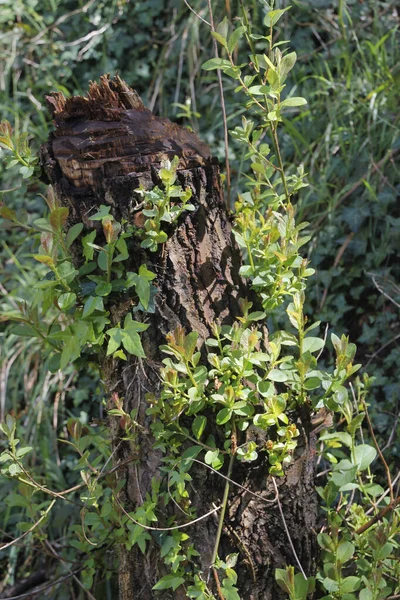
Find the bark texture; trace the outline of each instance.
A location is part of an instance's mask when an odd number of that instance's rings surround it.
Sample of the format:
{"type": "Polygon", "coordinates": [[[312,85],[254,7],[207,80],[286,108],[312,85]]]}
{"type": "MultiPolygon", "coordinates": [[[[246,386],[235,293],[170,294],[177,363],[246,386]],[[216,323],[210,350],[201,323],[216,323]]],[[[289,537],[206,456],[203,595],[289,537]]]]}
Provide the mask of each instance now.
{"type": "MultiPolygon", "coordinates": [[[[137,240],[131,240],[128,270],[136,270],[143,262],[157,274],[156,312],[145,317],[150,326],[143,336],[147,360],[130,359],[126,362],[104,359],[100,365],[109,395],[116,393],[123,399],[125,411],[138,410],[138,420],[147,428],[145,395],[149,392],[158,393],[161,361],[159,346],[176,326],[198,331],[202,340],[209,336],[212,322],[232,323],[239,313],[238,299],[247,295],[239,276],[240,256],[233,239],[230,218],[225,207],[217,162],[211,157],[209,149],[191,132],[153,114],[145,108],[137,94],[118,77],[103,76],[99,83],[92,83],[86,98],[76,97],[66,100],[59,92],[47,98],[54,117],[55,130],[49,141],[42,149],[42,166],[60,201],[70,208],[69,227],[80,221],[91,227],[90,217],[100,204],[109,204],[116,219],[140,224],[140,197],[134,192],[141,184],[148,188],[160,183],[158,176],[161,160],[179,156],[178,179],[182,186],[191,188],[196,211],[182,215],[162,250],[156,254],[146,253],[137,240]]],[[[277,502],[267,503],[233,486],[219,553],[222,558],[232,551],[240,554],[238,567],[241,598],[251,600],[277,600],[285,597],[274,584],[274,568],[295,563],[277,502]]],[[[307,574],[313,573],[316,550],[314,531],[317,505],[314,489],[314,459],[309,438],[308,415],[302,415],[302,439],[296,459],[284,478],[277,481],[281,506],[296,552],[307,574]]],[[[173,592],[153,592],[152,587],[165,571],[155,538],[144,556],[135,546],[130,552],[120,548],[120,600],[178,599],[187,597],[182,588],[173,592]]],[[[135,460],[119,471],[119,477],[126,480],[124,502],[128,512],[141,504],[160,465],[160,453],[153,450],[151,435],[142,434],[135,460]]],[[[200,515],[210,510],[213,502],[220,505],[224,480],[199,465],[192,470],[194,494],[191,499],[200,515]]],[[[263,458],[254,464],[235,467],[232,478],[265,499],[274,499],[275,489],[263,458]]],[[[211,517],[185,530],[195,541],[204,573],[208,573],[216,532],[216,520],[211,517]]],[[[128,443],[121,443],[121,430],[115,418],[110,423],[115,462],[128,459],[133,450],[128,443]]],[[[111,311],[115,321],[121,319],[130,307],[129,299],[119,296],[111,311]]],[[[185,522],[184,514],[177,521],[185,522]]]]}

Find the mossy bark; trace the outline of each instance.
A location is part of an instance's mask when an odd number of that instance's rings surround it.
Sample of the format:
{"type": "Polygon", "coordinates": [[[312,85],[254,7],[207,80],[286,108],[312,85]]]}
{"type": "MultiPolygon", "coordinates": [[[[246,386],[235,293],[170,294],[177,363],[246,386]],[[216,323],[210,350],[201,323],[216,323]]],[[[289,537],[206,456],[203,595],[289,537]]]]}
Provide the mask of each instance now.
{"type": "MultiPolygon", "coordinates": [[[[182,215],[163,248],[155,254],[143,250],[137,240],[131,239],[128,270],[136,271],[143,262],[157,274],[155,312],[144,316],[149,327],[142,337],[147,359],[131,358],[126,362],[100,357],[100,367],[110,401],[114,393],[123,399],[125,412],[137,409],[137,419],[148,432],[146,393],[159,393],[159,373],[162,358],[159,349],[167,334],[178,326],[199,332],[201,342],[209,335],[214,321],[231,324],[239,314],[238,299],[247,293],[239,274],[240,256],[232,235],[231,217],[226,210],[217,162],[211,156],[209,150],[193,133],[153,114],[145,108],[139,97],[118,76],[111,80],[105,75],[98,83],[92,83],[86,98],[74,97],[67,100],[59,93],[47,97],[54,116],[55,131],[40,153],[43,169],[61,203],[70,208],[68,227],[80,222],[93,227],[90,217],[101,204],[110,204],[112,215],[119,221],[141,223],[141,198],[135,191],[141,184],[148,188],[159,183],[158,172],[162,160],[179,156],[178,179],[182,187],[190,187],[195,211],[182,215]]],[[[257,494],[259,499],[232,485],[219,555],[223,557],[232,552],[239,553],[238,573],[241,598],[252,600],[274,600],[285,597],[274,583],[274,568],[295,563],[277,502],[265,502],[275,497],[275,486],[269,477],[265,458],[261,458],[253,465],[235,467],[232,478],[257,494]]],[[[302,417],[302,438],[294,464],[289,468],[285,477],[277,481],[280,501],[287,527],[302,565],[307,574],[312,574],[315,564],[316,498],[314,488],[314,457],[310,448],[308,417],[302,417]]],[[[153,440],[149,433],[140,433],[136,449],[121,440],[123,433],[116,418],[109,421],[115,464],[132,459],[117,475],[125,481],[122,499],[127,511],[133,510],[142,503],[153,477],[159,474],[161,454],[153,449],[153,440]]],[[[119,549],[119,600],[187,597],[183,586],[174,592],[153,592],[152,587],[166,570],[159,556],[159,547],[155,537],[144,555],[135,547],[128,552],[123,545],[119,549]]],[[[225,481],[197,464],[193,471],[193,504],[201,515],[220,502],[225,481]]],[[[208,578],[217,525],[214,518],[210,517],[185,530],[195,540],[204,574],[208,578]]],[[[119,296],[110,312],[114,321],[120,320],[131,307],[130,298],[119,296]]],[[[215,590],[212,576],[209,585],[215,590]]],[[[176,520],[184,522],[181,513],[176,520]]],[[[76,250],[76,263],[80,260],[76,250]]]]}

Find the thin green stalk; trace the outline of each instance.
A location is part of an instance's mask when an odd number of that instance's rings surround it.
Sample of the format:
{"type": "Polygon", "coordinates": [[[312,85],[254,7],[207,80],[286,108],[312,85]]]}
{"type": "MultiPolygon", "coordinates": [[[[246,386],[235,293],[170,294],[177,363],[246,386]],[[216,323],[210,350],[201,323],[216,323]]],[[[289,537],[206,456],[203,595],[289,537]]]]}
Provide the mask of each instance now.
{"type": "MultiPolygon", "coordinates": [[[[228,497],[230,489],[230,485],[229,481],[226,481],[223,495],[222,504],[216,537],[212,557],[211,564],[214,565],[218,554],[218,550],[220,542],[222,532],[223,524],[227,506],[228,497]]],[[[230,478],[232,473],[235,456],[233,451],[230,456],[228,467],[227,477],[230,478]]]]}
{"type": "Polygon", "coordinates": [[[286,200],[289,205],[290,203],[290,195],[288,190],[286,178],[284,170],[283,163],[280,151],[279,143],[277,135],[277,131],[276,126],[275,128],[271,122],[271,130],[274,147],[277,155],[279,165],[279,169],[281,178],[285,193],[286,200]]]}

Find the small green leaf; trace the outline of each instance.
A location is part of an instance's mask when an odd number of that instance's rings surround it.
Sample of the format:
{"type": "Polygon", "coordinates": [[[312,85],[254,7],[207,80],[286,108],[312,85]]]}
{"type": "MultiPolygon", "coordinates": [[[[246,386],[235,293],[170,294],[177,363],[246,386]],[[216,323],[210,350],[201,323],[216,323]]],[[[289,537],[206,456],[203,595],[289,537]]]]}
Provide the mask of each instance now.
{"type": "Polygon", "coordinates": [[[141,358],[145,358],[146,355],[143,349],[139,334],[135,331],[131,329],[123,329],[122,344],[128,353],[141,358]]]}
{"type": "Polygon", "coordinates": [[[79,236],[83,229],[83,223],[78,223],[69,229],[69,230],[66,237],[66,245],[68,249],[77,238],[79,236]]]}
{"type": "Polygon", "coordinates": [[[81,348],[80,341],[77,336],[71,335],[66,341],[63,347],[63,350],[61,355],[60,364],[60,369],[63,370],[70,363],[76,360],[80,356],[81,352],[81,348]]]}
{"type": "Polygon", "coordinates": [[[171,574],[163,577],[153,586],[152,590],[160,590],[171,589],[174,591],[181,585],[185,582],[185,578],[171,574]]]}
{"type": "Polygon", "coordinates": [[[89,216],[90,220],[102,220],[106,218],[110,219],[111,218],[109,213],[110,213],[111,208],[110,206],[106,206],[102,204],[99,208],[98,212],[97,212],[93,215],[89,216]]]}
{"type": "Polygon", "coordinates": [[[207,423],[207,419],[206,417],[202,415],[198,415],[194,420],[192,424],[192,430],[197,440],[201,440],[200,439],[205,429],[207,423]]]}
{"type": "Polygon", "coordinates": [[[273,27],[279,20],[285,12],[291,8],[290,6],[289,6],[284,9],[280,9],[271,11],[268,12],[264,18],[263,24],[268,27],[273,27]]]}
{"type": "Polygon", "coordinates": [[[84,305],[83,313],[82,314],[82,318],[85,318],[91,315],[95,310],[104,311],[104,307],[103,300],[101,297],[95,296],[89,296],[84,305]]]}
{"type": "Polygon", "coordinates": [[[97,296],[106,296],[110,294],[112,290],[112,284],[104,281],[100,281],[102,282],[98,283],[95,289],[95,292],[97,296]]]}
{"type": "Polygon", "coordinates": [[[75,293],[65,293],[60,295],[57,299],[57,303],[60,309],[61,310],[65,312],[75,305],[77,297],[75,293]]]}
{"type": "Polygon", "coordinates": [[[341,594],[345,594],[356,591],[359,587],[361,582],[361,578],[354,576],[348,576],[343,579],[340,584],[340,592],[341,594]]]}
{"type": "MultiPolygon", "coordinates": [[[[211,32],[213,37],[225,48],[228,49],[228,46],[226,38],[224,36],[217,32],[213,31],[214,32],[211,32]]],[[[203,67],[204,69],[204,66],[203,67]]]]}
{"type": "Polygon", "coordinates": [[[214,58],[207,61],[202,65],[202,69],[205,70],[223,69],[224,67],[229,68],[231,67],[231,63],[228,60],[219,58],[214,58]]]}
{"type": "Polygon", "coordinates": [[[346,563],[353,555],[355,551],[355,547],[351,542],[347,541],[341,541],[338,546],[336,552],[337,558],[341,563],[342,565],[346,563]]]}
{"type": "Polygon", "coordinates": [[[86,263],[92,260],[94,255],[94,249],[92,245],[96,237],[96,230],[94,230],[82,238],[83,255],[86,263]]]}
{"type": "Polygon", "coordinates": [[[307,104],[307,100],[301,97],[293,97],[287,99],[282,102],[281,103],[281,107],[296,107],[301,106],[307,104]]]}
{"type": "Polygon", "coordinates": [[[239,40],[243,35],[245,31],[245,27],[241,26],[236,29],[235,29],[229,38],[228,43],[228,51],[231,55],[232,54],[236,47],[239,40]]]}
{"type": "Polygon", "coordinates": [[[310,353],[316,352],[320,350],[324,347],[324,340],[320,338],[314,337],[307,337],[303,340],[303,344],[302,348],[303,354],[307,352],[312,352],[310,353]]]}
{"type": "Polygon", "coordinates": [[[227,422],[231,418],[232,414],[232,409],[227,407],[225,407],[218,412],[216,416],[216,424],[221,425],[227,422]]]}
{"type": "Polygon", "coordinates": [[[366,444],[362,444],[355,447],[354,454],[354,458],[355,464],[357,464],[360,471],[365,470],[373,461],[376,458],[377,452],[375,448],[366,444]]]}
{"type": "Polygon", "coordinates": [[[123,334],[122,330],[117,327],[109,329],[105,332],[109,336],[109,340],[107,348],[107,356],[114,353],[120,346],[122,342],[123,334]]]}
{"type": "Polygon", "coordinates": [[[288,376],[285,372],[278,369],[274,369],[268,374],[267,378],[272,381],[279,382],[284,382],[288,380],[288,376]]]}

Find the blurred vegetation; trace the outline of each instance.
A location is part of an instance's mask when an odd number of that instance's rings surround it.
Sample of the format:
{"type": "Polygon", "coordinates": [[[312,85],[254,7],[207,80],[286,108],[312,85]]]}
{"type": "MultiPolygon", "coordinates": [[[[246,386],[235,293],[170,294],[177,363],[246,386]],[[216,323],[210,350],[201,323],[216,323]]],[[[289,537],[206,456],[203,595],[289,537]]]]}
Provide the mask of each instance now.
{"type": "MultiPolygon", "coordinates": [[[[357,361],[376,379],[369,398],[372,421],[389,465],[393,467],[400,453],[396,439],[399,429],[399,385],[396,366],[400,363],[400,259],[399,85],[400,81],[399,10],[395,1],[355,0],[313,0],[306,2],[292,1],[292,10],[279,21],[283,39],[290,40],[299,57],[291,82],[308,101],[308,106],[296,108],[281,139],[285,163],[304,164],[309,186],[298,193],[298,219],[309,221],[312,234],[308,255],[317,273],[309,290],[307,311],[317,320],[348,334],[358,347],[357,361]]],[[[60,90],[67,96],[86,92],[88,81],[116,71],[141,94],[148,108],[194,129],[224,163],[223,128],[218,87],[214,75],[200,70],[202,63],[214,55],[209,29],[179,0],[129,2],[124,0],[2,0],[0,16],[0,91],[1,119],[9,119],[17,133],[27,132],[34,151],[45,141],[52,128],[44,97],[49,91],[60,90]]],[[[57,444],[58,437],[67,438],[66,425],[68,418],[77,417],[86,425],[88,435],[101,428],[103,404],[96,373],[77,373],[71,368],[62,374],[49,374],[38,341],[13,335],[6,314],[28,299],[42,265],[27,260],[39,243],[2,220],[0,256],[0,419],[10,412],[18,418],[25,442],[35,449],[29,463],[40,483],[49,482],[59,490],[79,484],[79,457],[65,444],[57,444]]],[[[1,585],[12,586],[26,574],[44,567],[51,569],[54,581],[69,571],[77,572],[63,584],[43,592],[43,597],[62,599],[83,597],[73,548],[66,542],[69,527],[80,522],[78,507],[58,502],[46,527],[50,533],[45,561],[41,544],[29,538],[0,552],[1,585]]],[[[9,169],[0,165],[1,193],[23,222],[40,217],[44,209],[45,186],[27,184],[15,165],[9,169]]],[[[1,524],[2,542],[15,538],[28,528],[25,523],[37,520],[41,505],[24,501],[24,490],[17,491],[10,480],[0,477],[1,524]]],[[[230,139],[233,199],[246,189],[243,152],[230,139]]],[[[244,109],[237,101],[232,80],[223,78],[229,130],[239,124],[244,109]]],[[[112,598],[112,584],[99,568],[92,589],[95,599],[112,598]]],[[[216,23],[228,12],[229,19],[239,13],[239,0],[214,1],[216,23]]],[[[257,0],[246,0],[255,20],[263,21],[264,5],[257,0]]],[[[205,1],[193,0],[192,7],[202,18],[209,19],[205,1]]],[[[277,9],[287,4],[277,1],[277,9]]]]}

